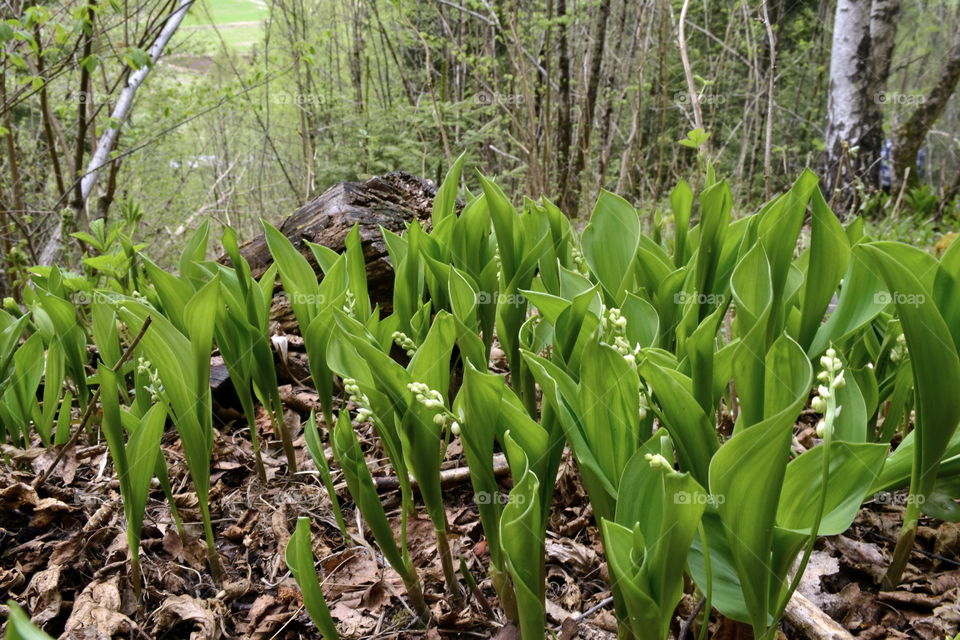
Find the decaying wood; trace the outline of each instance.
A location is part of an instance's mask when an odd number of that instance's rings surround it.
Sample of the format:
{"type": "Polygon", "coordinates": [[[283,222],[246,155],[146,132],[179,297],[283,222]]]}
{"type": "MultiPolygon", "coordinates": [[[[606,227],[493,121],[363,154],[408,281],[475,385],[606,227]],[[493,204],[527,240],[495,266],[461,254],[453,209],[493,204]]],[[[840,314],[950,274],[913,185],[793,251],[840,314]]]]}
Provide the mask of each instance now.
{"type": "MultiPolygon", "coordinates": [[[[393,273],[380,227],[396,233],[402,232],[407,224],[415,219],[428,226],[436,187],[430,182],[406,172],[392,172],[360,182],[342,182],[335,185],[282,221],[277,227],[307,259],[319,274],[319,269],[305,240],[339,251],[343,251],[346,235],[358,224],[367,267],[368,284],[372,302],[389,311],[393,282],[393,273]]],[[[268,268],[272,260],[265,238],[261,235],[240,247],[240,252],[250,264],[252,274],[257,278],[268,268]]],[[[292,313],[284,298],[276,296],[270,316],[284,333],[297,331],[292,313]]],[[[228,264],[229,258],[224,256],[221,261],[228,264]]]]}
{"type": "MultiPolygon", "coordinates": [[[[446,487],[467,481],[469,478],[469,467],[458,467],[450,469],[444,470],[440,473],[441,486],[446,487]]],[[[391,490],[399,488],[399,479],[395,476],[382,476],[374,478],[375,483],[377,490],[391,490]]],[[[509,473],[509,466],[503,453],[496,453],[493,458],[493,469],[495,476],[500,477],[509,473]]],[[[416,487],[416,482],[411,476],[411,485],[416,487]]]]}
{"type": "Polygon", "coordinates": [[[813,603],[799,592],[795,592],[788,604],[785,611],[785,620],[810,640],[853,640],[853,636],[843,627],[831,618],[813,603]]]}

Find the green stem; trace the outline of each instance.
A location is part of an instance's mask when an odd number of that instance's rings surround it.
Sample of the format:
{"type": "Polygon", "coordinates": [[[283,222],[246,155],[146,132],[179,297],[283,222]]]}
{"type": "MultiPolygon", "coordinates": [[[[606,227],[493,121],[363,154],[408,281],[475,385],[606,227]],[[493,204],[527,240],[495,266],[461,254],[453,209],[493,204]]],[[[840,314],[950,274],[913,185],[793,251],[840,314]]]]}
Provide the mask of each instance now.
{"type": "Polygon", "coordinates": [[[894,552],[892,562],[885,575],[882,584],[884,590],[894,589],[899,583],[910,556],[917,531],[920,512],[920,501],[917,496],[922,495],[919,477],[919,464],[915,462],[913,466],[913,471],[907,505],[900,534],[894,552]]]}
{"type": "Polygon", "coordinates": [[[705,570],[707,582],[707,589],[704,595],[705,597],[703,620],[698,636],[698,640],[704,640],[706,632],[709,626],[710,615],[712,608],[712,568],[705,530],[701,521],[698,527],[699,534],[703,550],[705,570]]]}
{"type": "Polygon", "coordinates": [[[293,442],[286,424],[283,418],[283,409],[278,396],[274,398],[274,406],[271,415],[275,433],[280,436],[282,444],[288,464],[288,473],[291,478],[297,471],[297,466],[295,450],[293,446],[293,442]]]}
{"type": "MultiPolygon", "coordinates": [[[[837,409],[836,402],[836,388],[831,382],[827,410],[824,419],[824,436],[822,445],[824,449],[821,467],[822,481],[815,519],[811,529],[810,537],[805,545],[804,552],[793,579],[787,589],[781,597],[774,612],[774,620],[779,620],[782,616],[791,597],[798,587],[814,549],[819,529],[824,513],[828,490],[830,457],[833,434],[833,425],[837,409]]],[[[773,637],[777,627],[776,623],[765,631],[764,637],[773,637]]]]}
{"type": "Polygon", "coordinates": [[[491,565],[489,571],[492,583],[500,601],[501,608],[508,620],[519,626],[519,615],[517,607],[516,595],[510,578],[509,573],[491,565]]]}
{"type": "Polygon", "coordinates": [[[435,531],[439,555],[446,583],[454,602],[458,605],[462,604],[463,597],[453,564],[452,554],[447,536],[445,530],[436,528],[435,531]]]}
{"type": "Polygon", "coordinates": [[[207,548],[208,561],[214,581],[218,585],[223,581],[223,570],[219,555],[216,547],[210,512],[208,502],[208,496],[203,496],[200,500],[200,506],[207,548]]]}
{"type": "Polygon", "coordinates": [[[138,548],[131,547],[130,552],[131,567],[130,578],[133,588],[136,600],[140,603],[142,594],[142,575],[138,548]]]}
{"type": "Polygon", "coordinates": [[[408,565],[403,572],[402,579],[413,609],[417,613],[419,621],[424,625],[429,624],[431,618],[429,610],[425,602],[420,581],[418,576],[412,565],[408,565]]]}
{"type": "Polygon", "coordinates": [[[241,399],[241,403],[247,419],[248,428],[250,432],[250,439],[255,461],[255,465],[258,477],[261,482],[265,483],[267,479],[264,464],[262,458],[259,439],[257,432],[255,413],[252,401],[248,395],[244,394],[247,397],[241,399]]]}

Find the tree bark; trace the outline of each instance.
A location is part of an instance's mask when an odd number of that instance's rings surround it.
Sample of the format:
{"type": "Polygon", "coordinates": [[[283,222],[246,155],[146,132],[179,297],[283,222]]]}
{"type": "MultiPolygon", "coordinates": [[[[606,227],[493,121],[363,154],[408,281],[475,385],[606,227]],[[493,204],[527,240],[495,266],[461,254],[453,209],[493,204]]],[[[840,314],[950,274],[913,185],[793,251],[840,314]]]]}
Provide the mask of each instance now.
{"type": "MultiPolygon", "coordinates": [[[[367,275],[371,301],[389,311],[393,285],[393,272],[381,228],[400,234],[414,219],[424,225],[429,225],[436,188],[432,183],[411,174],[397,171],[371,178],[363,182],[342,182],[335,185],[282,221],[277,227],[308,260],[316,272],[321,272],[305,240],[339,251],[345,250],[345,238],[355,225],[359,226],[361,241],[367,266],[367,275]]],[[[265,237],[261,235],[240,247],[240,252],[249,263],[252,275],[259,278],[273,261],[265,237]]],[[[271,319],[278,323],[281,329],[289,333],[298,332],[289,304],[283,306],[282,296],[271,311],[271,319]]],[[[230,259],[224,255],[219,261],[226,263],[230,259]]]]}
{"type": "Polygon", "coordinates": [[[889,73],[890,61],[896,30],[896,19],[901,0],[839,0],[835,14],[830,67],[830,87],[828,100],[827,155],[826,181],[834,208],[842,213],[855,207],[857,199],[856,187],[859,181],[871,189],[879,186],[879,159],[883,141],[882,122],[879,106],[889,73]]]}
{"type": "MultiPolygon", "coordinates": [[[[960,79],[960,37],[958,37],[948,54],[937,83],[909,118],[896,129],[894,137],[892,160],[891,192],[899,191],[909,168],[916,166],[918,154],[930,129],[942,114],[960,79]]],[[[909,171],[908,184],[917,179],[916,171],[909,171]]]]}
{"type": "Polygon", "coordinates": [[[571,116],[570,62],[569,55],[566,0],[557,0],[558,38],[558,65],[559,74],[558,89],[560,101],[558,118],[556,152],[557,157],[556,170],[558,177],[557,191],[560,203],[565,203],[569,197],[567,193],[568,186],[569,156],[572,139],[571,116]]]}
{"type": "Polygon", "coordinates": [[[590,56],[590,66],[585,100],[578,129],[578,139],[573,162],[570,168],[570,176],[566,191],[567,200],[561,206],[569,216],[578,216],[581,190],[580,182],[582,174],[587,164],[601,72],[606,38],[607,23],[611,6],[610,0],[600,0],[590,56]]]}

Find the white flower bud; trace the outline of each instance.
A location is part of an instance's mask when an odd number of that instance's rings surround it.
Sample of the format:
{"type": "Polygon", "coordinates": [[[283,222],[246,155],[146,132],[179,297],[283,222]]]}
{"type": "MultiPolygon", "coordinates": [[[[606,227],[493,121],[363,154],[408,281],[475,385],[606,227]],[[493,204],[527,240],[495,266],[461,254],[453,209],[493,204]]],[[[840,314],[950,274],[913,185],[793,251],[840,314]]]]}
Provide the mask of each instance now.
{"type": "Polygon", "coordinates": [[[846,382],[844,376],[844,372],[840,371],[842,372],[834,379],[833,387],[837,389],[842,389],[846,386],[846,382]]]}
{"type": "Polygon", "coordinates": [[[672,472],[674,470],[672,464],[664,457],[660,454],[649,454],[645,454],[645,460],[647,460],[651,468],[672,472]]]}

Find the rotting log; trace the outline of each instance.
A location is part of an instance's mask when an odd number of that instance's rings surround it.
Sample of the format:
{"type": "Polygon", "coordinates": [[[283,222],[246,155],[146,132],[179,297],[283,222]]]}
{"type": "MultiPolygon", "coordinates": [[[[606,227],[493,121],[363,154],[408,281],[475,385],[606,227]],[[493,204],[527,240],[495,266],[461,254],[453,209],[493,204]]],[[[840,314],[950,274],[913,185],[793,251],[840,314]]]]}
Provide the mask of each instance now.
{"type": "MultiPolygon", "coordinates": [[[[366,264],[371,302],[390,312],[394,275],[380,227],[399,234],[413,219],[429,226],[432,204],[437,190],[433,183],[406,172],[395,171],[360,182],[342,182],[335,185],[282,221],[277,227],[308,260],[316,273],[321,272],[305,240],[339,251],[344,251],[346,235],[358,224],[366,264]]],[[[263,234],[240,246],[240,252],[249,263],[254,277],[262,275],[273,261],[263,234]]],[[[284,298],[275,296],[270,318],[283,333],[299,333],[292,312],[284,298]]],[[[229,264],[229,258],[224,255],[219,261],[229,264]]]]}

